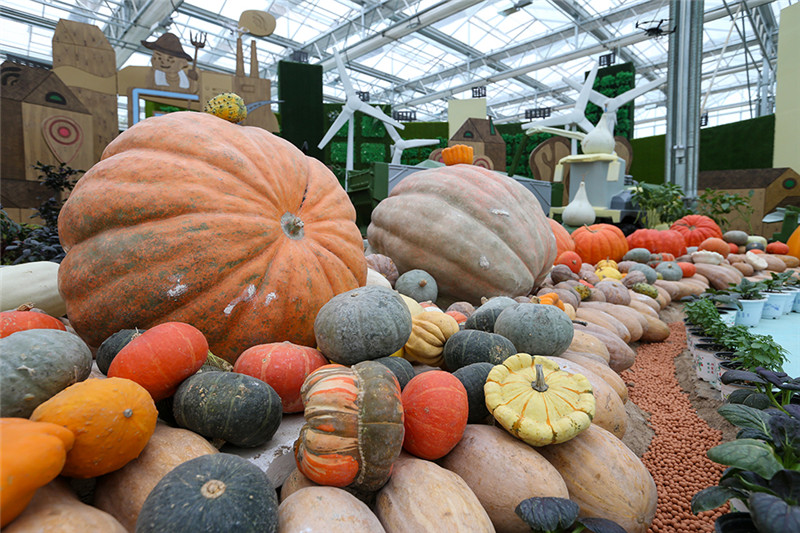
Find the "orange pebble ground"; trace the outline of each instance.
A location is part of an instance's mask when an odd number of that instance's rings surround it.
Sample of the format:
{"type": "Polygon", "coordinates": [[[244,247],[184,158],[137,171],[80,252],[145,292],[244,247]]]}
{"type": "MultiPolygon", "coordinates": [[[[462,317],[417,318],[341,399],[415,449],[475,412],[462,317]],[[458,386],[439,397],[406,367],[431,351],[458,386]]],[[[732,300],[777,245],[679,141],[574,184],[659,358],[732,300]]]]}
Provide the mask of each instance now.
{"type": "Polygon", "coordinates": [[[721,432],[710,427],[695,411],[686,393],[682,391],[675,374],[675,358],[687,347],[684,325],[678,322],[670,324],[671,335],[665,342],[639,345],[635,365],[621,375],[626,382],[635,384],[629,390],[629,399],[650,415],[649,423],[654,431],[654,436],[642,460],[653,476],[658,492],[658,506],[654,521],[649,531],[655,533],[686,533],[713,532],[715,519],[728,510],[728,506],[694,516],[689,507],[694,494],[706,487],[716,485],[725,467],[708,460],[706,451],[721,442],[721,432]]]}

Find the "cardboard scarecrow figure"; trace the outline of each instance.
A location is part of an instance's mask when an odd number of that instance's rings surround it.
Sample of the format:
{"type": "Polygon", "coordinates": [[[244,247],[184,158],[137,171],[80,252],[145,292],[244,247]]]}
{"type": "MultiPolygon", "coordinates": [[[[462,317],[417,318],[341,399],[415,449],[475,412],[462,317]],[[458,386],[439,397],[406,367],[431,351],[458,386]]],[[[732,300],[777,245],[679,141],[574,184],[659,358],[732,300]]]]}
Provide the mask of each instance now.
{"type": "Polygon", "coordinates": [[[186,71],[192,57],[184,51],[178,37],[170,33],[164,33],[153,42],[141,41],[142,45],[153,51],[151,62],[152,68],[148,76],[148,87],[153,88],[182,92],[196,93],[198,74],[194,68],[190,71],[186,71]]]}

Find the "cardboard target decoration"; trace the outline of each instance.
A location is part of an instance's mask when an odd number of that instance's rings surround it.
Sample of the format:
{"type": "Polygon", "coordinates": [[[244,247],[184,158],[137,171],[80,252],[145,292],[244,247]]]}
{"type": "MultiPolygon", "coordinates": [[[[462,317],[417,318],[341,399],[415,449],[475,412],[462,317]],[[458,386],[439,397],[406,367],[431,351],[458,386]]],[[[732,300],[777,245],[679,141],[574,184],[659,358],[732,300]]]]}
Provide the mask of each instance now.
{"type": "Polygon", "coordinates": [[[48,147],[60,162],[67,164],[76,157],[84,140],[84,134],[80,125],[71,118],[61,115],[55,115],[47,118],[42,122],[42,134],[48,147]]]}

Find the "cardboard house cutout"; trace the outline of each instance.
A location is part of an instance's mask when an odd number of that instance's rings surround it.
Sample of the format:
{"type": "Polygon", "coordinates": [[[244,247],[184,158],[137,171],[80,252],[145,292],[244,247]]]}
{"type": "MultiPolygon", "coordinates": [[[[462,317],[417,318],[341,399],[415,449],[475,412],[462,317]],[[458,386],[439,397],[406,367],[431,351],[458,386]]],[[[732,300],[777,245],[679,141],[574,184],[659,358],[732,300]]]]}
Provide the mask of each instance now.
{"type": "Polygon", "coordinates": [[[448,146],[459,144],[472,146],[476,159],[474,164],[499,171],[506,171],[506,144],[490,119],[468,118],[449,140],[448,146]],[[489,161],[492,165],[481,164],[480,155],[489,161]]]}

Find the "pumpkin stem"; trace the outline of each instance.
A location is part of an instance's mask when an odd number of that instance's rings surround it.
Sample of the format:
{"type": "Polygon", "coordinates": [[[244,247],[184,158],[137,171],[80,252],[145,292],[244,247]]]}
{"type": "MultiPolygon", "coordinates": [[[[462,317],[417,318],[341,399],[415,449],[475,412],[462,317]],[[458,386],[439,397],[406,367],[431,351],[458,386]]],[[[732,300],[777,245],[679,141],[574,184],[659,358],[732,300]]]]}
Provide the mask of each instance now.
{"type": "Polygon", "coordinates": [[[292,213],[286,212],[281,218],[281,226],[284,232],[290,239],[297,240],[302,239],[304,235],[303,229],[304,225],[303,221],[298,217],[292,213]]]}
{"type": "Polygon", "coordinates": [[[534,366],[536,373],[536,379],[532,384],[532,388],[538,392],[542,393],[548,390],[548,386],[546,382],[544,377],[543,368],[541,364],[535,364],[534,366]]]}
{"type": "Polygon", "coordinates": [[[222,481],[214,479],[207,482],[201,487],[201,493],[205,498],[210,499],[215,499],[221,496],[225,492],[226,488],[226,484],[222,481]]]}
{"type": "Polygon", "coordinates": [[[421,287],[425,287],[427,285],[427,281],[423,279],[424,280],[420,280],[418,284],[420,288],[421,287]]]}

